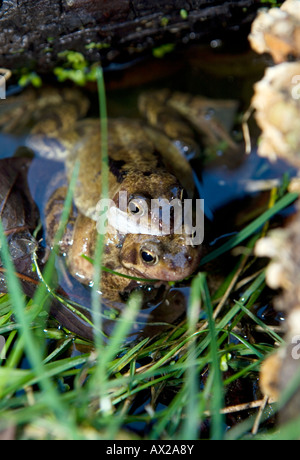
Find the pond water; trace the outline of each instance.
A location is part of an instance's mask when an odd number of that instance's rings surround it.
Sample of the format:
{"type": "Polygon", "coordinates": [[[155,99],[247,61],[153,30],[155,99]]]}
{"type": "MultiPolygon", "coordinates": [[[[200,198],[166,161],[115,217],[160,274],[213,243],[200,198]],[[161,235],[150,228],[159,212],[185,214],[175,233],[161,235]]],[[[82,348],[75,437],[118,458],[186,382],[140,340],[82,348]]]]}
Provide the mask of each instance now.
{"type": "MultiPolygon", "coordinates": [[[[237,231],[235,216],[246,212],[250,199],[252,210],[265,194],[259,190],[263,181],[271,179],[281,181],[284,173],[294,175],[295,171],[288,165],[280,161],[271,164],[268,160],[259,157],[256,152],[258,131],[252,119],[250,125],[252,137],[252,150],[250,155],[245,154],[240,120],[242,114],[250,104],[253,83],[261,77],[263,66],[261,62],[255,62],[256,58],[250,53],[240,56],[223,56],[221,61],[207,51],[202,50],[188,55],[185,65],[173,59],[167,72],[165,64],[162,71],[157,62],[144,64],[144,71],[149,67],[152,73],[152,80],[145,82],[140,68],[119,72],[106,72],[105,77],[107,88],[107,99],[108,113],[110,117],[124,116],[137,117],[137,98],[140,92],[152,88],[156,89],[168,87],[173,90],[188,92],[211,98],[233,99],[239,101],[239,108],[237,114],[228,114],[229,122],[232,126],[231,131],[236,139],[241,140],[239,152],[224,151],[220,146],[210,157],[193,160],[194,178],[200,197],[204,199],[206,217],[209,225],[205,230],[205,244],[212,249],[229,235],[237,231]],[[140,73],[140,84],[134,84],[136,77],[136,72],[140,73]],[[238,59],[242,60],[240,67],[235,63],[238,59]],[[200,59],[203,52],[204,59],[200,59]],[[197,52],[200,57],[197,61],[197,52]]],[[[189,282],[172,287],[164,300],[148,304],[140,313],[131,337],[153,335],[165,327],[164,324],[174,324],[185,313],[189,296],[189,282]]],[[[36,157],[32,162],[29,171],[29,184],[33,197],[37,203],[43,220],[46,189],[45,184],[50,182],[52,176],[62,169],[61,163],[51,162],[36,157]]],[[[90,306],[90,290],[70,277],[64,267],[64,261],[61,257],[57,263],[60,285],[71,300],[83,306],[87,314],[90,306]]],[[[13,157],[18,149],[24,145],[25,134],[19,136],[0,133],[0,158],[13,157]]],[[[91,338],[91,330],[89,326],[68,312],[68,319],[65,325],[72,330],[72,322],[77,322],[79,329],[84,337],[91,338]]],[[[96,88],[91,86],[84,90],[91,100],[91,108],[90,112],[92,116],[98,113],[96,88]]],[[[114,323],[109,314],[104,326],[108,335],[114,323]]]]}

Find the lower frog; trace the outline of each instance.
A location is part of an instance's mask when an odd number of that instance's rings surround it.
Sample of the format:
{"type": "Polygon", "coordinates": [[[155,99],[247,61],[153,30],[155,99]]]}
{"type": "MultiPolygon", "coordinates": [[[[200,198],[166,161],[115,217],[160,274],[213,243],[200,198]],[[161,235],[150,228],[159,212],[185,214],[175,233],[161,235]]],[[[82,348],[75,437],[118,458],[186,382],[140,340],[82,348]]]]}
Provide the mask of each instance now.
{"type": "MultiPolygon", "coordinates": [[[[135,289],[151,285],[152,280],[156,280],[156,285],[166,284],[170,281],[179,281],[191,275],[198,268],[202,251],[201,241],[195,245],[193,225],[184,223],[184,212],[175,219],[174,202],[178,205],[179,211],[183,210],[186,202],[195,197],[193,174],[189,161],[190,157],[197,156],[199,147],[195,138],[195,130],[217,143],[222,139],[227,140],[230,145],[234,144],[223,125],[212,116],[213,109],[221,102],[211,102],[198,97],[193,98],[165,90],[141,95],[139,102],[140,109],[147,121],[132,119],[109,119],[107,135],[109,199],[117,211],[118,222],[123,222],[124,214],[130,224],[145,216],[153,226],[139,226],[139,231],[134,231],[132,224],[126,232],[114,219],[109,220],[106,229],[102,265],[111,271],[102,271],[100,291],[107,302],[120,302],[135,289]],[[125,198],[125,205],[120,211],[120,197],[125,198]],[[162,202],[167,209],[166,217],[160,206],[162,202]],[[152,205],[154,201],[159,204],[154,213],[152,205]],[[169,224],[167,232],[161,231],[165,224],[169,224]],[[189,104],[192,108],[191,112],[186,111],[189,104]]],[[[73,197],[75,206],[63,237],[59,244],[70,273],[83,284],[92,285],[94,268],[95,244],[99,230],[99,202],[102,191],[101,133],[99,119],[84,119],[77,121],[77,117],[83,117],[88,107],[87,99],[77,93],[64,90],[59,93],[53,93],[38,98],[34,126],[26,142],[35,154],[64,162],[68,181],[72,177],[75,163],[80,162],[79,174],[73,197]]],[[[68,187],[62,186],[54,192],[46,206],[46,219],[47,241],[52,248],[68,187]]],[[[236,105],[229,100],[225,105],[236,105]]]]}

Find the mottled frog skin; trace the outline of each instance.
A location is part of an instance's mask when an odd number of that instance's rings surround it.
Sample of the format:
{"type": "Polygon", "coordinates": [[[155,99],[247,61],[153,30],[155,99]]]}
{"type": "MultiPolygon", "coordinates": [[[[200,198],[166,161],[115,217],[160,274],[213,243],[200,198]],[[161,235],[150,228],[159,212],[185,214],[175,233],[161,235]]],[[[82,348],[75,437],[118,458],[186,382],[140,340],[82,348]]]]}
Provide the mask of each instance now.
{"type": "MultiPolygon", "coordinates": [[[[215,120],[207,121],[207,101],[200,98],[193,99],[189,96],[165,90],[141,95],[139,102],[140,111],[148,121],[132,119],[108,119],[109,197],[118,205],[119,192],[127,192],[128,204],[133,203],[135,213],[138,209],[140,198],[150,203],[151,199],[181,200],[194,195],[193,175],[188,158],[197,155],[198,147],[194,137],[195,128],[212,141],[217,142],[222,139],[232,142],[222,125],[215,120]]],[[[98,219],[97,204],[101,196],[101,144],[100,123],[98,119],[81,119],[88,110],[88,102],[79,92],[65,89],[59,92],[52,90],[37,96],[34,92],[34,104],[26,93],[25,98],[27,108],[31,103],[34,110],[34,126],[25,143],[38,155],[63,161],[68,179],[72,176],[75,161],[80,160],[80,170],[74,193],[74,208],[60,246],[62,252],[66,257],[67,266],[71,274],[83,284],[91,285],[93,278],[93,265],[81,255],[94,259],[97,234],[96,224],[98,219]]],[[[119,302],[135,288],[149,285],[147,279],[158,280],[158,284],[185,279],[196,270],[201,257],[202,247],[187,244],[186,235],[172,233],[161,236],[146,234],[124,234],[117,231],[107,231],[102,265],[121,274],[145,279],[145,281],[137,281],[103,271],[100,289],[105,300],[119,302]]],[[[54,191],[46,207],[47,243],[52,247],[68,189],[63,186],[54,191]]],[[[16,113],[9,120],[18,118],[16,113]]]]}

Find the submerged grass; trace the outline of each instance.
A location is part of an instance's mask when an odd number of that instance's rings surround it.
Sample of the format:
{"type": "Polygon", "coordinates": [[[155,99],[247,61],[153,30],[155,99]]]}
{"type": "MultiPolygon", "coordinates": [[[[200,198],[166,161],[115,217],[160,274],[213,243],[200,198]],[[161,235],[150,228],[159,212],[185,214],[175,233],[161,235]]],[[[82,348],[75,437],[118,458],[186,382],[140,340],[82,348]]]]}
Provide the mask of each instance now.
{"type": "MultiPolygon", "coordinates": [[[[23,294],[10,257],[7,241],[0,221],[1,259],[6,267],[8,294],[0,297],[0,334],[6,338],[6,359],[0,360],[0,432],[14,427],[17,439],[136,439],[140,437],[153,440],[196,440],[202,437],[210,439],[239,439],[250,435],[256,415],[241,411],[242,407],[226,407],[229,390],[236,393],[239,402],[244,383],[257,380],[260,363],[282,340],[281,336],[257,317],[254,308],[263,296],[265,288],[265,270],[259,270],[249,278],[247,269],[254,261],[253,250],[255,241],[265,230],[265,226],[274,215],[287,207],[297,198],[297,194],[284,194],[267,211],[204,260],[202,266],[243,243],[243,252],[214,295],[210,293],[208,275],[201,272],[192,278],[186,320],[151,338],[145,338],[129,345],[125,340],[133,325],[140,307],[139,295],[131,297],[109,340],[102,335],[102,317],[99,313],[101,298],[95,287],[93,291],[92,319],[95,339],[93,345],[62,328],[57,329],[48,318],[48,306],[55,287],[51,282],[54,269],[55,253],[51,256],[34,298],[29,301],[23,294]],[[255,341],[251,335],[246,336],[242,327],[244,323],[262,329],[264,341],[255,341]],[[233,424],[224,414],[229,411],[239,414],[233,424]],[[245,420],[241,422],[243,412],[245,420]]],[[[97,73],[100,100],[103,169],[107,168],[106,140],[107,136],[105,93],[103,75],[101,71],[97,73]]],[[[63,230],[71,205],[72,193],[78,172],[78,165],[71,181],[59,232],[63,230]]],[[[101,278],[101,264],[103,241],[98,240],[94,286],[98,285],[101,278]]],[[[286,428],[286,437],[298,437],[300,432],[295,425],[286,428]]],[[[280,438],[279,431],[266,432],[264,427],[264,439],[280,438]]],[[[104,181],[103,197],[108,194],[108,183],[104,181]]],[[[265,410],[263,420],[269,417],[265,410]]]]}

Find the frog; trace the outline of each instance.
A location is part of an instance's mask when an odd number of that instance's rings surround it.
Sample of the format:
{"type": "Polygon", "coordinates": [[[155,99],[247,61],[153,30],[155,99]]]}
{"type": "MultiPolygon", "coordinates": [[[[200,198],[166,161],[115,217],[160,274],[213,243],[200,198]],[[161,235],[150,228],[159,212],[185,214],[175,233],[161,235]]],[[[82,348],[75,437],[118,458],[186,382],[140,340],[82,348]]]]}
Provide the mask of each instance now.
{"type": "MultiPolygon", "coordinates": [[[[141,94],[138,103],[140,111],[144,118],[138,119],[115,118],[107,121],[108,174],[109,198],[118,211],[122,192],[127,196],[125,211],[129,218],[139,215],[145,202],[149,219],[154,219],[150,204],[154,200],[166,203],[176,202],[182,207],[185,200],[195,198],[195,189],[190,159],[199,156],[199,146],[196,139],[195,130],[214,143],[225,138],[230,146],[235,146],[226,128],[218,120],[211,120],[211,106],[221,104],[198,97],[198,101],[189,96],[164,89],[141,94]],[[210,107],[210,124],[206,115],[210,107]],[[191,111],[186,110],[188,106],[192,107],[191,111]]],[[[93,286],[94,262],[99,220],[98,206],[102,191],[101,129],[98,118],[85,118],[90,103],[79,91],[65,90],[36,95],[34,125],[26,140],[26,145],[36,155],[64,162],[67,182],[71,180],[75,164],[79,161],[80,167],[76,185],[73,192],[74,205],[63,236],[59,244],[60,253],[65,257],[68,272],[81,283],[88,286],[93,286]]],[[[104,267],[101,277],[101,285],[97,287],[107,303],[115,304],[123,301],[136,289],[147,291],[181,281],[191,276],[198,269],[203,251],[202,244],[193,245],[192,233],[176,231],[183,228],[183,220],[165,234],[156,231],[126,232],[110,223],[105,233],[103,254],[101,263],[104,267]]],[[[45,206],[46,226],[46,236],[48,248],[53,249],[56,234],[69,186],[65,184],[54,190],[45,206]]],[[[159,228],[165,223],[156,215],[159,228]]],[[[26,95],[27,107],[30,98],[26,95]]]]}

